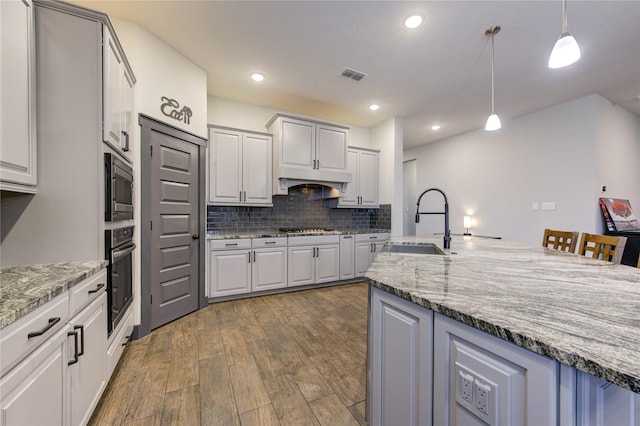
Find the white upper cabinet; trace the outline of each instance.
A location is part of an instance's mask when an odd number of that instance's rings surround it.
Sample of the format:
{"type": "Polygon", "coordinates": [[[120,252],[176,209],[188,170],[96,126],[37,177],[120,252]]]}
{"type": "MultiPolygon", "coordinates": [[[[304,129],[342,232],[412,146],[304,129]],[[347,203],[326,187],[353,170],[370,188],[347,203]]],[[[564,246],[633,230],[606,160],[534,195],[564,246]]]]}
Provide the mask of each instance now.
{"type": "Polygon", "coordinates": [[[135,82],[125,65],[117,41],[105,25],[103,31],[103,110],[103,140],[132,163],[132,156],[131,135],[133,123],[133,87],[135,82]]]}
{"type": "Polygon", "coordinates": [[[271,180],[272,166],[272,139],[271,135],[217,127],[209,127],[209,204],[217,205],[272,206],[271,180]]]}
{"type": "Polygon", "coordinates": [[[276,114],[267,124],[267,128],[274,136],[273,164],[274,190],[275,195],[287,195],[288,187],[294,185],[298,182],[329,182],[343,191],[343,185],[352,180],[351,172],[347,169],[347,137],[348,127],[309,120],[280,114],[276,114]]]}
{"type": "Polygon", "coordinates": [[[0,189],[30,193],[36,193],[36,140],[35,117],[35,53],[33,19],[33,5],[31,0],[2,0],[0,6],[0,189]]]}
{"type": "Polygon", "coordinates": [[[344,207],[379,208],[379,151],[349,147],[347,154],[347,165],[353,176],[353,180],[346,185],[346,189],[343,195],[339,198],[337,207],[344,207]]]}

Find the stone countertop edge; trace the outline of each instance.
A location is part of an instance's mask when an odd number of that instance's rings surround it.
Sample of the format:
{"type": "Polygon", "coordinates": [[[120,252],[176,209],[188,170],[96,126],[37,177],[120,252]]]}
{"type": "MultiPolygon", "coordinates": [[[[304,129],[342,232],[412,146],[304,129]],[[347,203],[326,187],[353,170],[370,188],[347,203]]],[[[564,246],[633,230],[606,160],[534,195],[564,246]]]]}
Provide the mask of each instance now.
{"type": "Polygon", "coordinates": [[[294,237],[297,236],[312,236],[316,235],[320,236],[329,235],[352,235],[378,233],[389,233],[389,230],[379,229],[363,229],[361,230],[340,230],[328,231],[320,234],[316,233],[297,233],[293,234],[275,230],[271,231],[260,231],[241,233],[243,232],[207,232],[206,236],[207,240],[258,238],[294,237]]]}
{"type": "MultiPolygon", "coordinates": [[[[526,349],[610,382],[640,395],[640,333],[637,329],[639,318],[627,309],[638,312],[636,294],[640,294],[640,269],[586,258],[578,255],[555,252],[544,248],[501,240],[474,241],[471,245],[483,245],[480,256],[474,253],[474,247],[461,247],[459,242],[463,240],[454,238],[452,248],[445,256],[395,253],[379,254],[365,277],[365,282],[372,286],[526,349]],[[492,308],[496,308],[502,297],[510,299],[509,303],[528,303],[510,294],[500,295],[499,281],[513,270],[529,276],[526,285],[535,284],[536,280],[549,280],[554,266],[565,269],[573,267],[574,280],[590,285],[600,280],[607,281],[602,276],[613,273],[619,288],[620,281],[634,290],[629,293],[621,292],[614,297],[625,296],[632,298],[619,312],[612,308],[603,308],[604,313],[613,309],[615,325],[624,320],[622,331],[632,332],[634,335],[616,335],[617,330],[611,330],[610,347],[606,347],[608,336],[597,342],[589,333],[590,325],[582,323],[587,314],[597,322],[600,312],[593,312],[593,294],[582,296],[590,299],[592,305],[582,306],[581,294],[572,295],[581,317],[572,319],[559,306],[547,306],[546,317],[541,321],[531,318],[521,318],[510,323],[509,316],[523,313],[516,309],[506,312],[495,310],[496,315],[492,317],[492,308]],[[437,275],[437,268],[447,270],[445,288],[455,290],[438,293],[437,285],[421,284],[430,278],[429,273],[421,276],[420,272],[431,271],[437,275]],[[485,265],[486,256],[492,248],[504,245],[520,252],[510,260],[509,250],[501,249],[481,274],[473,266],[485,265]],[[485,273],[491,274],[486,280],[497,279],[497,283],[482,301],[482,289],[472,282],[485,273]],[[474,302],[455,300],[462,295],[454,293],[475,285],[474,302]],[[559,311],[554,330],[545,335],[543,323],[553,317],[559,311]],[[631,353],[628,358],[615,358],[620,349],[617,345],[627,345],[625,351],[631,353]],[[571,334],[576,324],[584,329],[584,335],[571,334]],[[402,280],[403,268],[413,278],[402,280]],[[524,259],[527,248],[531,253],[531,259],[524,259]],[[521,319],[529,323],[523,330],[521,319]],[[460,265],[461,271],[455,269],[456,260],[460,265]],[[472,277],[465,283],[465,273],[472,277]],[[489,308],[477,308],[484,304],[489,308]],[[425,261],[431,265],[424,267],[425,261]],[[536,270],[540,277],[535,277],[536,270]]],[[[441,238],[391,239],[391,244],[416,245],[427,243],[442,245],[441,238]]],[[[544,296],[522,310],[532,312],[542,307],[534,305],[544,296]]],[[[573,274],[565,272],[563,277],[553,284],[559,285],[573,274]]],[[[510,281],[505,292],[512,290],[510,281]]],[[[555,297],[551,290],[549,297],[555,297]]]]}
{"type": "Polygon", "coordinates": [[[23,317],[85,279],[101,271],[109,263],[105,260],[96,261],[70,262],[48,264],[0,267],[0,330],[23,317]]]}

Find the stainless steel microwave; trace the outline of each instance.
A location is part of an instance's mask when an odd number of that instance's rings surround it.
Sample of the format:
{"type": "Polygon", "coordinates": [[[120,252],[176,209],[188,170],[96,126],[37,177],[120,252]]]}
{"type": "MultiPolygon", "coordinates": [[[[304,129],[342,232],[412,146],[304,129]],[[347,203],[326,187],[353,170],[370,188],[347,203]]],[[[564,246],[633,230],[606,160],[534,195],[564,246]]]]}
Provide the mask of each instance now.
{"type": "Polygon", "coordinates": [[[105,221],[113,222],[133,219],[134,211],[133,172],[132,168],[126,163],[110,153],[104,153],[105,169],[105,221]]]}

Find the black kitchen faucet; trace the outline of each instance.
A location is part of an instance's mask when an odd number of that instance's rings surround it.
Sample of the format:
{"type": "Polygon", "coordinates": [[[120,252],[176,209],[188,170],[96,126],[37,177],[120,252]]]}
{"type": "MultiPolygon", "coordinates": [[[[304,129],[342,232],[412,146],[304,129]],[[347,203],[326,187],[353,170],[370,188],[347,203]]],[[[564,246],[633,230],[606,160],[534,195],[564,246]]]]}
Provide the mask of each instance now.
{"type": "Polygon", "coordinates": [[[444,223],[444,249],[450,249],[450,243],[451,239],[449,225],[449,209],[448,200],[446,194],[441,190],[437,188],[429,188],[422,193],[418,198],[417,203],[417,209],[415,219],[415,223],[420,223],[420,214],[442,214],[445,216],[444,223]],[[431,191],[436,191],[442,194],[445,202],[444,207],[444,212],[420,212],[420,205],[421,199],[426,193],[431,191]]]}

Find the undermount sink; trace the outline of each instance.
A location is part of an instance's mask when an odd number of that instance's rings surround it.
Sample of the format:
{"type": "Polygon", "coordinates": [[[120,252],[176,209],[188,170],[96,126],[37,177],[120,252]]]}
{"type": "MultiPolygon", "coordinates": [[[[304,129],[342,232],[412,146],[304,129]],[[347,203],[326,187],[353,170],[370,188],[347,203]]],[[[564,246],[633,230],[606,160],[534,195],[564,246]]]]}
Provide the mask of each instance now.
{"type": "Polygon", "coordinates": [[[419,254],[442,255],[446,254],[439,247],[431,243],[416,245],[411,245],[393,244],[387,245],[388,252],[397,253],[419,254]]]}

